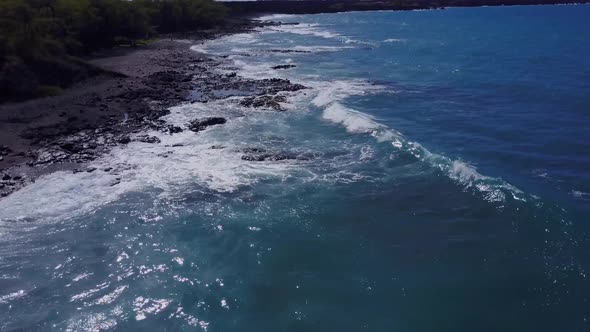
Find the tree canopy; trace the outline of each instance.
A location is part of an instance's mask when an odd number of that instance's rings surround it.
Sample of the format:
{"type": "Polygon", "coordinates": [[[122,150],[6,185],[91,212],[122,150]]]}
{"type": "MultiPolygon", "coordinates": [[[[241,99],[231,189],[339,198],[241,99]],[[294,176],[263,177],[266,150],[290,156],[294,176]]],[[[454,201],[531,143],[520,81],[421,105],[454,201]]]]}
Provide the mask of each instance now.
{"type": "Polygon", "coordinates": [[[11,0],[0,0],[0,101],[24,99],[53,92],[72,83],[89,74],[87,65],[74,57],[103,48],[123,44],[135,44],[137,40],[151,38],[157,33],[169,33],[209,27],[222,20],[226,12],[225,6],[209,0],[11,0]]]}

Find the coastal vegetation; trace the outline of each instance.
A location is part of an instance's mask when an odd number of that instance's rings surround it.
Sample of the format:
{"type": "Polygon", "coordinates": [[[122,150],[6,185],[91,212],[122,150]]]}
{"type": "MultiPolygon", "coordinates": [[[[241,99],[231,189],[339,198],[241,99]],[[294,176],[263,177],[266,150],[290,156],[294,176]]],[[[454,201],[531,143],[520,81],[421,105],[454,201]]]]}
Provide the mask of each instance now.
{"type": "Polygon", "coordinates": [[[96,50],[121,45],[133,45],[155,37],[159,33],[171,33],[211,27],[222,21],[226,13],[226,8],[221,4],[208,0],[0,0],[0,102],[21,100],[36,97],[57,94],[64,88],[79,80],[96,74],[98,70],[79,58],[96,50]]]}

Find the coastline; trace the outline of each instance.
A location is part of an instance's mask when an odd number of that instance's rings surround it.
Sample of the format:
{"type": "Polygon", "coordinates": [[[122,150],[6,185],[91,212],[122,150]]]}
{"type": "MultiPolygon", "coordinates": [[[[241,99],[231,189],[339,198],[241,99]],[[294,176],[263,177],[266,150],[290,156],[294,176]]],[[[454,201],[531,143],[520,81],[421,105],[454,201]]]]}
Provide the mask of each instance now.
{"type": "MultiPolygon", "coordinates": [[[[198,43],[232,34],[251,32],[254,28],[276,23],[250,20],[235,21],[224,27],[187,34],[176,34],[165,36],[151,44],[131,49],[119,48],[98,53],[86,60],[101,69],[104,73],[81,82],[66,90],[62,95],[9,104],[0,105],[0,192],[0,198],[4,197],[34,181],[40,176],[58,171],[93,172],[97,170],[86,167],[88,163],[108,153],[113,147],[127,144],[134,140],[148,143],[159,144],[159,139],[140,133],[153,129],[172,135],[184,129],[170,126],[159,118],[169,113],[169,108],[183,103],[206,102],[212,100],[225,98],[229,95],[215,91],[237,91],[242,90],[257,91],[243,102],[244,107],[267,107],[272,110],[281,111],[281,98],[276,98],[276,94],[282,91],[294,91],[306,88],[282,79],[253,80],[240,77],[233,73],[223,75],[215,72],[215,68],[222,64],[221,60],[190,49],[198,43]]],[[[189,126],[190,130],[197,132],[210,124],[208,119],[196,119],[189,126]]]]}
{"type": "MultiPolygon", "coordinates": [[[[44,175],[58,171],[93,172],[97,170],[87,167],[88,163],[109,153],[113,147],[125,145],[132,141],[158,144],[158,139],[141,133],[153,129],[172,135],[183,128],[169,126],[159,118],[170,113],[168,108],[186,103],[204,102],[231,97],[231,91],[247,91],[246,97],[240,102],[241,106],[283,111],[284,97],[276,94],[285,91],[295,91],[307,88],[284,79],[256,80],[238,76],[235,72],[223,75],[215,71],[215,67],[224,66],[223,57],[211,56],[190,49],[195,44],[233,34],[253,32],[255,28],[272,25],[293,24],[253,19],[264,15],[260,12],[241,16],[218,28],[179,34],[162,35],[159,40],[147,45],[130,48],[121,47],[99,52],[85,59],[91,64],[102,70],[102,74],[87,79],[65,90],[62,95],[0,105],[0,200],[44,175]]],[[[281,160],[292,156],[264,154],[259,151],[251,151],[242,157],[248,160],[281,160]]],[[[195,133],[203,128],[199,121],[208,119],[196,119],[195,133]]],[[[272,69],[289,69],[291,65],[277,64],[272,69]]],[[[272,52],[308,52],[299,50],[277,50],[272,52]]]]}
{"type": "Polygon", "coordinates": [[[396,11],[419,10],[432,10],[456,7],[512,6],[545,5],[568,5],[585,4],[590,2],[589,0],[502,0],[487,0],[481,1],[465,0],[421,1],[411,2],[366,0],[362,1],[340,0],[328,0],[324,1],[306,0],[293,1],[287,0],[259,1],[245,0],[247,1],[234,1],[230,0],[223,3],[233,12],[243,14],[309,14],[334,13],[356,11],[396,11]]]}

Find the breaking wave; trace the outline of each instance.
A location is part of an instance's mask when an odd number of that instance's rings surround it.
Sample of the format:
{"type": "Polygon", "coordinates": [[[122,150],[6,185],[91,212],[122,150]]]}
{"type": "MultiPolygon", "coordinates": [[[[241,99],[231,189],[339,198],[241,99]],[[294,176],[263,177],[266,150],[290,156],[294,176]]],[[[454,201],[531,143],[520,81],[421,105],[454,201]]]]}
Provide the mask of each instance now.
{"type": "Polygon", "coordinates": [[[379,142],[389,141],[394,149],[411,154],[418,160],[428,163],[445,174],[451,179],[462,185],[466,188],[473,189],[483,194],[485,199],[492,202],[504,202],[508,193],[514,200],[527,201],[527,195],[517,188],[501,179],[490,177],[478,173],[476,167],[464,162],[433,153],[418,143],[406,139],[401,133],[378,122],[376,118],[368,114],[346,107],[341,103],[349,96],[383,92],[382,87],[361,81],[337,81],[322,87],[312,101],[313,105],[323,109],[322,119],[343,126],[349,133],[360,134],[368,134],[372,136],[379,142]]]}

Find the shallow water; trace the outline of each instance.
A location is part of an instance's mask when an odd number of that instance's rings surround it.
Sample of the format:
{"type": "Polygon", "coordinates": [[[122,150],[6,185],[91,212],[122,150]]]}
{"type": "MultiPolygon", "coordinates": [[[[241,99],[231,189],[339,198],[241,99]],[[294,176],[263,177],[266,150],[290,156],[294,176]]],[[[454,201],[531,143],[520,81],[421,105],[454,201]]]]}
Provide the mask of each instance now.
{"type": "Polygon", "coordinates": [[[541,6],[531,7],[453,9],[438,11],[352,13],[270,17],[300,24],[264,28],[255,33],[234,35],[193,47],[214,56],[228,54],[226,70],[247,77],[285,77],[313,88],[289,94],[288,113],[240,108],[232,91],[224,101],[176,106],[164,120],[183,127],[194,118],[213,115],[228,117],[228,123],[196,134],[188,131],[171,136],[156,132],[161,144],[134,142],[95,162],[96,173],[52,174],[0,201],[0,330],[80,330],[334,331],[447,331],[500,330],[543,331],[588,329],[588,218],[590,214],[590,101],[589,6],[541,6]],[[253,162],[240,159],[246,147],[299,156],[296,160],[253,162]],[[298,66],[288,70],[271,70],[280,63],[298,66]],[[305,52],[278,53],[279,49],[305,52]]]}

